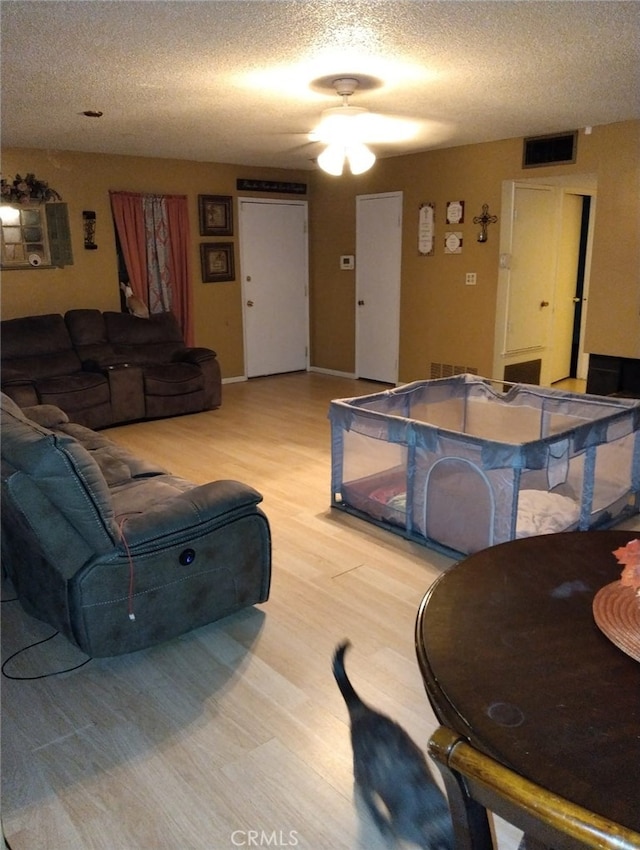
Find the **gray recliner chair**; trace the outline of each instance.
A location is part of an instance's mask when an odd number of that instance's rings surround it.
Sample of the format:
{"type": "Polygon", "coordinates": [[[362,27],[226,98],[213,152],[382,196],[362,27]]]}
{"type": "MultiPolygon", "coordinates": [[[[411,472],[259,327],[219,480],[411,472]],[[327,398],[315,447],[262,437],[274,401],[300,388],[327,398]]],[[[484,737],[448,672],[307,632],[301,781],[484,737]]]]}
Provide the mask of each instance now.
{"type": "Polygon", "coordinates": [[[2,564],[27,612],[51,624],[90,656],[109,656],[134,651],[165,641],[242,608],[268,600],[271,569],[270,528],[266,517],[258,506],[263,497],[251,487],[237,481],[221,480],[197,486],[136,457],[100,434],[70,421],[59,408],[43,404],[23,410],[2,393],[2,564]]]}

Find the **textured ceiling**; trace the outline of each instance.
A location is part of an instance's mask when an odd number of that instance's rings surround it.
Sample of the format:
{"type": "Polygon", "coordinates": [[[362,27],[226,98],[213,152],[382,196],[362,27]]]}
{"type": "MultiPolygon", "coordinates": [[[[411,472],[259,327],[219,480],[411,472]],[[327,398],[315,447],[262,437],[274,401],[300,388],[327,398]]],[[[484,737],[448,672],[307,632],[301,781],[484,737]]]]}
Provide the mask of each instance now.
{"type": "Polygon", "coordinates": [[[96,152],[308,169],[323,146],[306,140],[324,108],[340,105],[340,98],[313,81],[347,75],[364,76],[368,82],[351,100],[352,105],[417,121],[417,135],[408,142],[373,146],[379,156],[567,130],[640,117],[640,3],[590,0],[470,0],[422,0],[387,2],[237,0],[233,2],[149,0],[3,0],[1,5],[2,145],[96,152]],[[83,117],[83,110],[102,110],[102,118],[83,117]]]}

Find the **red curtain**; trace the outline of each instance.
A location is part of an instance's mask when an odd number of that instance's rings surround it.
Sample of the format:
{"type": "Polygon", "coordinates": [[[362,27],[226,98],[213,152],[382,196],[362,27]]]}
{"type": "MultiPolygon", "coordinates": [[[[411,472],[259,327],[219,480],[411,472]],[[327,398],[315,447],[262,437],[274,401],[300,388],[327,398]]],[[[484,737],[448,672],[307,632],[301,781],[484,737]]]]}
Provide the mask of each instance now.
{"type": "Polygon", "coordinates": [[[148,294],[145,227],[142,196],[138,194],[122,192],[110,192],[110,197],[113,216],[129,278],[129,282],[135,296],[141,300],[144,304],[148,304],[148,294]]]}
{"type": "MultiPolygon", "coordinates": [[[[190,233],[187,196],[160,196],[166,209],[166,230],[168,234],[168,250],[166,254],[168,284],[171,291],[171,309],[180,324],[186,345],[194,345],[190,260],[190,233]]],[[[153,251],[154,245],[147,246],[147,233],[155,234],[155,227],[146,228],[144,202],[145,195],[139,193],[119,192],[111,191],[110,196],[113,216],[133,292],[144,304],[149,305],[150,273],[147,260],[148,249],[156,256],[159,252],[153,251]]]]}

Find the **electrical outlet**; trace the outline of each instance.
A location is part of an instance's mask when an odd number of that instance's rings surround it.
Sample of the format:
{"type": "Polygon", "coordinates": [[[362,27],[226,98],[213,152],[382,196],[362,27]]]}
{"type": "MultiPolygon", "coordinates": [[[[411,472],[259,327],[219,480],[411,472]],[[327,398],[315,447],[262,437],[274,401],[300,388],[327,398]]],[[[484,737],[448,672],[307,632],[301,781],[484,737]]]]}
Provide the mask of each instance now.
{"type": "Polygon", "coordinates": [[[476,273],[466,273],[465,278],[465,284],[468,285],[476,285],[477,280],[476,279],[476,273]]]}

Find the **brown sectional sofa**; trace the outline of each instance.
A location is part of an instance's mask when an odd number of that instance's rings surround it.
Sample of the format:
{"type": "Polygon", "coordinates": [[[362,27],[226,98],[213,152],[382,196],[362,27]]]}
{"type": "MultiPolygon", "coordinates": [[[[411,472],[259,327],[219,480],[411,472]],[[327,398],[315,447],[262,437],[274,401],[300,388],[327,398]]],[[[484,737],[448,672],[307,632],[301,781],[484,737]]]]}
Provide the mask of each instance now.
{"type": "Polygon", "coordinates": [[[59,407],[75,422],[90,428],[101,428],[123,422],[193,413],[218,407],[221,402],[221,374],[215,351],[204,348],[188,348],[185,344],[177,321],[171,313],[156,314],[145,320],[129,314],[77,308],[64,314],[49,314],[5,320],[0,323],[2,350],[2,390],[23,408],[47,403],[59,407]]]}

